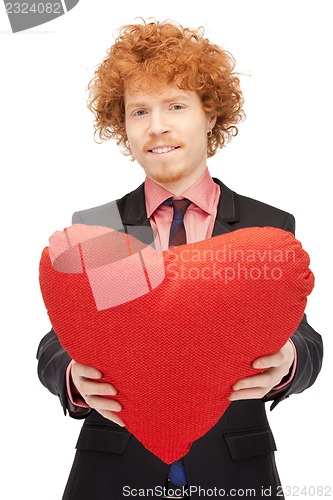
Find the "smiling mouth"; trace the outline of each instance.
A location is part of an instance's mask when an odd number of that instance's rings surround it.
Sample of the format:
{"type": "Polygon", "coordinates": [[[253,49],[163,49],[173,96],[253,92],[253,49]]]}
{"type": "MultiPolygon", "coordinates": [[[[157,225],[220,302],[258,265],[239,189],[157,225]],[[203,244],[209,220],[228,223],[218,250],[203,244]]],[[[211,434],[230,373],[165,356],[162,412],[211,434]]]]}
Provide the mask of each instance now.
{"type": "Polygon", "coordinates": [[[148,150],[148,152],[158,154],[163,154],[168,153],[179,148],[179,146],[166,146],[162,147],[158,147],[154,148],[148,150]]]}

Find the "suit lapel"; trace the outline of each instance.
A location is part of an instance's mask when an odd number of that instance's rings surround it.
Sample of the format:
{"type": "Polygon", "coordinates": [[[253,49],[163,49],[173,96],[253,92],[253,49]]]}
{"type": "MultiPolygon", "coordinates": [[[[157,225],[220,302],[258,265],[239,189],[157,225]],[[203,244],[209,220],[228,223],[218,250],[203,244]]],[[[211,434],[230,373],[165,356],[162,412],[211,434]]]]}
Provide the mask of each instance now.
{"type": "MultiPolygon", "coordinates": [[[[121,199],[117,201],[117,206],[126,232],[131,235],[148,244],[153,246],[153,233],[146,211],[144,189],[144,182],[135,190],[129,193],[121,199]]],[[[212,178],[220,187],[220,198],[215,222],[212,235],[215,236],[227,233],[234,230],[233,223],[239,221],[239,207],[237,194],[231,190],[218,179],[212,178]]]]}
{"type": "Polygon", "coordinates": [[[237,193],[231,190],[218,179],[213,177],[213,181],[220,186],[220,197],[214,226],[212,236],[216,236],[218,235],[227,233],[234,230],[232,223],[239,221],[239,206],[237,193]]]}
{"type": "Polygon", "coordinates": [[[129,193],[119,200],[117,200],[117,206],[124,226],[125,232],[135,237],[141,241],[150,245],[154,246],[153,241],[153,232],[146,211],[144,189],[144,182],[135,190],[129,193]]]}

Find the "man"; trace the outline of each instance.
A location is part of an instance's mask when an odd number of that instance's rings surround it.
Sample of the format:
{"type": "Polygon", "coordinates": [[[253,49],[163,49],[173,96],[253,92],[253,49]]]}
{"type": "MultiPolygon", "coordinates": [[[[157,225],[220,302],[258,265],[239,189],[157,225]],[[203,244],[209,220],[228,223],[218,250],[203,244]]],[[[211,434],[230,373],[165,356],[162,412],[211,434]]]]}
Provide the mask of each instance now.
{"type": "MultiPolygon", "coordinates": [[[[291,214],[235,193],[217,179],[212,179],[207,168],[207,158],[213,155],[237,133],[237,124],[243,119],[242,98],[232,56],[204,38],[201,32],[182,28],[173,23],[151,23],[125,26],[89,85],[90,96],[89,107],[96,115],[96,130],[102,140],[114,138],[124,151],[140,164],[146,175],[145,182],[134,191],[115,201],[99,207],[74,213],[73,223],[111,226],[140,238],[140,228],[149,228],[157,250],[163,250],[174,244],[189,243],[250,226],[272,226],[294,232],[294,219],[291,214]],[[177,200],[185,205],[176,235],[174,229],[177,200]]],[[[228,410],[213,428],[194,443],[184,459],[168,466],[147,450],[128,432],[120,415],[121,404],[104,396],[117,394],[117,388],[97,381],[103,375],[98,369],[76,363],[62,348],[55,332],[51,330],[41,341],[38,352],[40,380],[51,392],[58,395],[63,407],[73,418],[86,418],[77,445],[77,452],[63,500],[119,499],[165,485],[179,495],[175,487],[182,486],[181,494],[199,498],[199,492],[190,489],[193,485],[213,492],[216,497],[223,490],[226,496],[242,497],[245,490],[252,490],[259,499],[270,487],[270,498],[282,498],[282,492],[274,458],[275,445],[265,412],[265,401],[273,400],[273,407],[292,393],[299,393],[313,384],[321,368],[322,354],[322,339],[308,324],[305,315],[297,330],[279,352],[253,361],[253,367],[261,370],[259,374],[239,381],[232,388],[228,410]]]]}

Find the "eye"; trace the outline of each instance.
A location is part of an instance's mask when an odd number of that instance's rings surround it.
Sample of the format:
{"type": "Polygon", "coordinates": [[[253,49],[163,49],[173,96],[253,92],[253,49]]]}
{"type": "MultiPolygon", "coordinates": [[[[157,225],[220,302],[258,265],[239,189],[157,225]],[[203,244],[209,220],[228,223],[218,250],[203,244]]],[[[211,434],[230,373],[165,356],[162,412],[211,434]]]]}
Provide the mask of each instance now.
{"type": "Polygon", "coordinates": [[[180,110],[185,108],[186,107],[180,104],[174,104],[170,107],[174,110],[180,110]]]}
{"type": "Polygon", "coordinates": [[[133,116],[140,117],[145,115],[146,113],[147,112],[143,109],[138,109],[140,110],[137,110],[133,112],[133,116]]]}

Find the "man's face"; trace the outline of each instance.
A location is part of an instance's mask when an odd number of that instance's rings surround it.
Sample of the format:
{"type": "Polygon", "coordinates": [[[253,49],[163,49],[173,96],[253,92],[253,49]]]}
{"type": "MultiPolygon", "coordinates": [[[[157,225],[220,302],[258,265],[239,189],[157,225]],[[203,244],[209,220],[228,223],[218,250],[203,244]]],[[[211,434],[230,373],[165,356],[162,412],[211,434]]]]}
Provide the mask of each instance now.
{"type": "Polygon", "coordinates": [[[203,110],[200,98],[195,92],[180,89],[176,86],[162,85],[153,92],[137,91],[133,92],[128,89],[125,93],[125,117],[126,131],[132,154],[145,171],[146,175],[158,183],[164,185],[172,184],[184,179],[195,180],[203,173],[206,167],[207,153],[207,132],[214,126],[216,119],[210,116],[203,110]]]}

